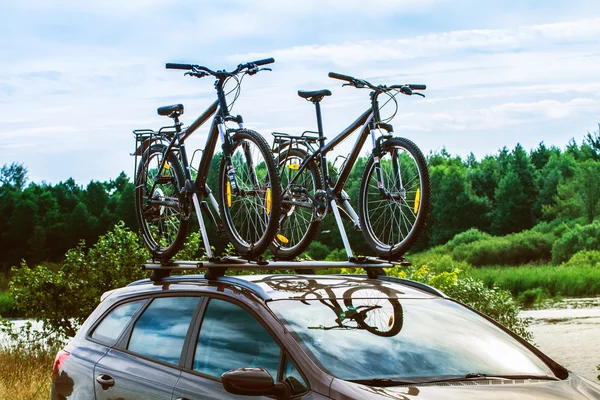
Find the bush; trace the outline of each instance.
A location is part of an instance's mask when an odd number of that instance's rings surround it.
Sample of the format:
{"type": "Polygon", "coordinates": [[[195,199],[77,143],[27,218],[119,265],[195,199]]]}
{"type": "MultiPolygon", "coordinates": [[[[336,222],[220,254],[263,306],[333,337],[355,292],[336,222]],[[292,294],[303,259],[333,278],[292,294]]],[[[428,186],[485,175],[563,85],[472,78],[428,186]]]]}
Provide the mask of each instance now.
{"type": "Polygon", "coordinates": [[[491,237],[466,244],[462,244],[456,247],[453,252],[454,259],[461,261],[465,261],[474,266],[495,265],[520,265],[532,262],[546,261],[550,259],[552,252],[552,244],[555,238],[550,234],[544,234],[534,231],[526,231],[501,237],[491,237]]]}
{"type": "Polygon", "coordinates": [[[0,293],[0,317],[9,317],[16,316],[15,303],[13,296],[9,292],[0,293]]]}
{"type": "Polygon", "coordinates": [[[552,262],[555,264],[560,264],[567,261],[576,253],[583,250],[600,250],[600,221],[596,221],[591,224],[585,225],[577,225],[572,229],[565,232],[563,236],[556,240],[552,248],[552,262]]]}
{"type": "Polygon", "coordinates": [[[519,295],[519,301],[524,308],[531,308],[535,305],[540,303],[544,300],[545,296],[544,292],[542,288],[536,288],[534,289],[530,289],[526,290],[519,295]]]}
{"type": "Polygon", "coordinates": [[[326,245],[318,241],[313,241],[309,246],[307,252],[310,257],[311,258],[315,260],[324,260],[331,251],[326,245]]]}
{"type": "Polygon", "coordinates": [[[13,268],[14,275],[10,284],[10,292],[16,300],[16,309],[28,318],[35,318],[43,321],[43,331],[38,333],[40,338],[46,337],[58,341],[75,335],[78,327],[96,307],[102,294],[109,290],[120,287],[145,276],[140,267],[149,257],[148,252],[140,245],[138,235],[128,230],[122,223],[115,226],[113,230],[100,237],[97,243],[86,253],[84,242],[67,252],[64,262],[57,271],[53,271],[44,266],[29,268],[24,262],[21,266],[13,268]]]}
{"type": "Polygon", "coordinates": [[[600,251],[595,250],[591,250],[587,251],[586,250],[575,253],[567,262],[562,265],[565,267],[591,267],[595,268],[599,267],[600,261],[600,251]]]}
{"type": "Polygon", "coordinates": [[[463,261],[455,261],[450,254],[446,254],[435,252],[424,252],[426,253],[421,253],[407,257],[407,260],[411,262],[414,265],[426,265],[433,271],[437,273],[444,272],[451,272],[457,269],[461,271],[468,270],[472,268],[469,264],[463,261]]]}
{"type": "Polygon", "coordinates": [[[481,240],[493,237],[489,234],[481,231],[475,228],[473,228],[458,234],[454,236],[454,238],[449,241],[445,244],[445,247],[452,250],[458,246],[463,244],[467,244],[481,240]]]}

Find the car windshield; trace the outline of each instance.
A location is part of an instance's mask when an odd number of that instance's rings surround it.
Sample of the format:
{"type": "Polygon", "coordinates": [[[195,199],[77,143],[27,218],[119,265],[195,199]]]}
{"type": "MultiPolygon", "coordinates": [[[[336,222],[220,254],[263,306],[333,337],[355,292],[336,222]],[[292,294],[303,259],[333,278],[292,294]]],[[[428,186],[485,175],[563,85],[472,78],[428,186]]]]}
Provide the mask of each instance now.
{"type": "Polygon", "coordinates": [[[538,357],[505,332],[475,313],[456,303],[442,299],[350,299],[294,300],[279,300],[269,302],[269,306],[288,328],[315,362],[335,377],[347,380],[387,379],[417,381],[450,376],[463,377],[468,374],[505,375],[554,375],[548,366],[538,357]]]}

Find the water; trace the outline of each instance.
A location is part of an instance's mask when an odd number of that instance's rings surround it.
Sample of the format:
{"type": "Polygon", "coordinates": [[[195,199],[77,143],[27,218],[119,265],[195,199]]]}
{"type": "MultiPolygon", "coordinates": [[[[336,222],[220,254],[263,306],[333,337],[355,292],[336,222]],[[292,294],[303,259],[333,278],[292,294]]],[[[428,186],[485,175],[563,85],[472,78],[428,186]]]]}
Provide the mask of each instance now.
{"type": "Polygon", "coordinates": [[[533,333],[535,345],[543,352],[570,370],[584,377],[596,382],[600,371],[596,371],[596,367],[600,362],[600,298],[589,298],[587,299],[566,299],[546,309],[521,311],[522,316],[532,318],[532,323],[529,329],[533,333]]]}

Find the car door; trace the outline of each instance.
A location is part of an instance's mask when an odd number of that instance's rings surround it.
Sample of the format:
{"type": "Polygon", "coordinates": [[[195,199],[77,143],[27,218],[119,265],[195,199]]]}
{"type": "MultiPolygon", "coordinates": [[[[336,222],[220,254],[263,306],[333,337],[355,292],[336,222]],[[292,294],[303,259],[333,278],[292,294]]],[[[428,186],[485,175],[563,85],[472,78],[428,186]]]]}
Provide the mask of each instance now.
{"type": "Polygon", "coordinates": [[[94,372],[96,400],[119,399],[123,400],[136,399],[170,399],[175,385],[181,372],[180,364],[182,351],[195,316],[199,309],[201,297],[183,296],[157,297],[152,300],[115,346],[96,364],[94,372]]]}
{"type": "MultiPolygon", "coordinates": [[[[254,396],[250,397],[230,394],[223,388],[220,377],[225,372],[232,369],[248,367],[261,367],[267,370],[275,381],[281,376],[280,366],[283,352],[266,328],[252,315],[239,305],[219,298],[212,298],[208,301],[202,320],[197,322],[198,334],[191,343],[187,365],[190,369],[184,369],[175,388],[173,399],[179,400],[238,399],[247,398],[258,399],[267,397],[254,396]]],[[[294,378],[297,393],[308,391],[304,380],[290,362],[283,369],[294,378]]]]}

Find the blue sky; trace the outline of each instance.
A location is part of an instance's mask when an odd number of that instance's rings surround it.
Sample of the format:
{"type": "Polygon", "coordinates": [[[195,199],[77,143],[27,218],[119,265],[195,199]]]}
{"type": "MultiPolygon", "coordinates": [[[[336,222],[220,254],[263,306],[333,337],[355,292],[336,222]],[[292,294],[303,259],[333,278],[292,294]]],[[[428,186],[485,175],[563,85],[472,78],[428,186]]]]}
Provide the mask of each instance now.
{"type": "MultiPolygon", "coordinates": [[[[396,134],[410,138],[426,152],[447,148],[451,154],[467,155],[471,150],[479,157],[520,142],[528,150],[542,141],[562,147],[573,137],[578,141],[587,133],[598,129],[600,110],[600,1],[561,1],[389,0],[217,1],[131,0],[125,1],[23,0],[3,3],[0,22],[0,165],[16,161],[27,165],[31,181],[56,183],[72,176],[80,184],[113,178],[122,170],[132,175],[133,128],[159,128],[170,120],[155,114],[158,106],[181,102],[187,108],[182,120],[188,124],[215,99],[211,79],[195,80],[163,67],[165,62],[192,62],[215,68],[231,68],[242,62],[272,56],[276,59],[272,72],[246,78],[234,111],[243,115],[247,126],[269,136],[272,131],[300,132],[316,128],[313,106],[296,96],[296,89],[332,89],[333,96],[322,101],[325,132],[331,138],[368,107],[368,92],[344,87],[326,75],[330,71],[361,77],[375,83],[426,83],[427,99],[399,97],[400,110],[393,122],[396,134]]],[[[190,147],[203,147],[208,125],[190,141],[190,147]]],[[[348,152],[353,140],[349,140],[338,152],[348,152]]]]}

